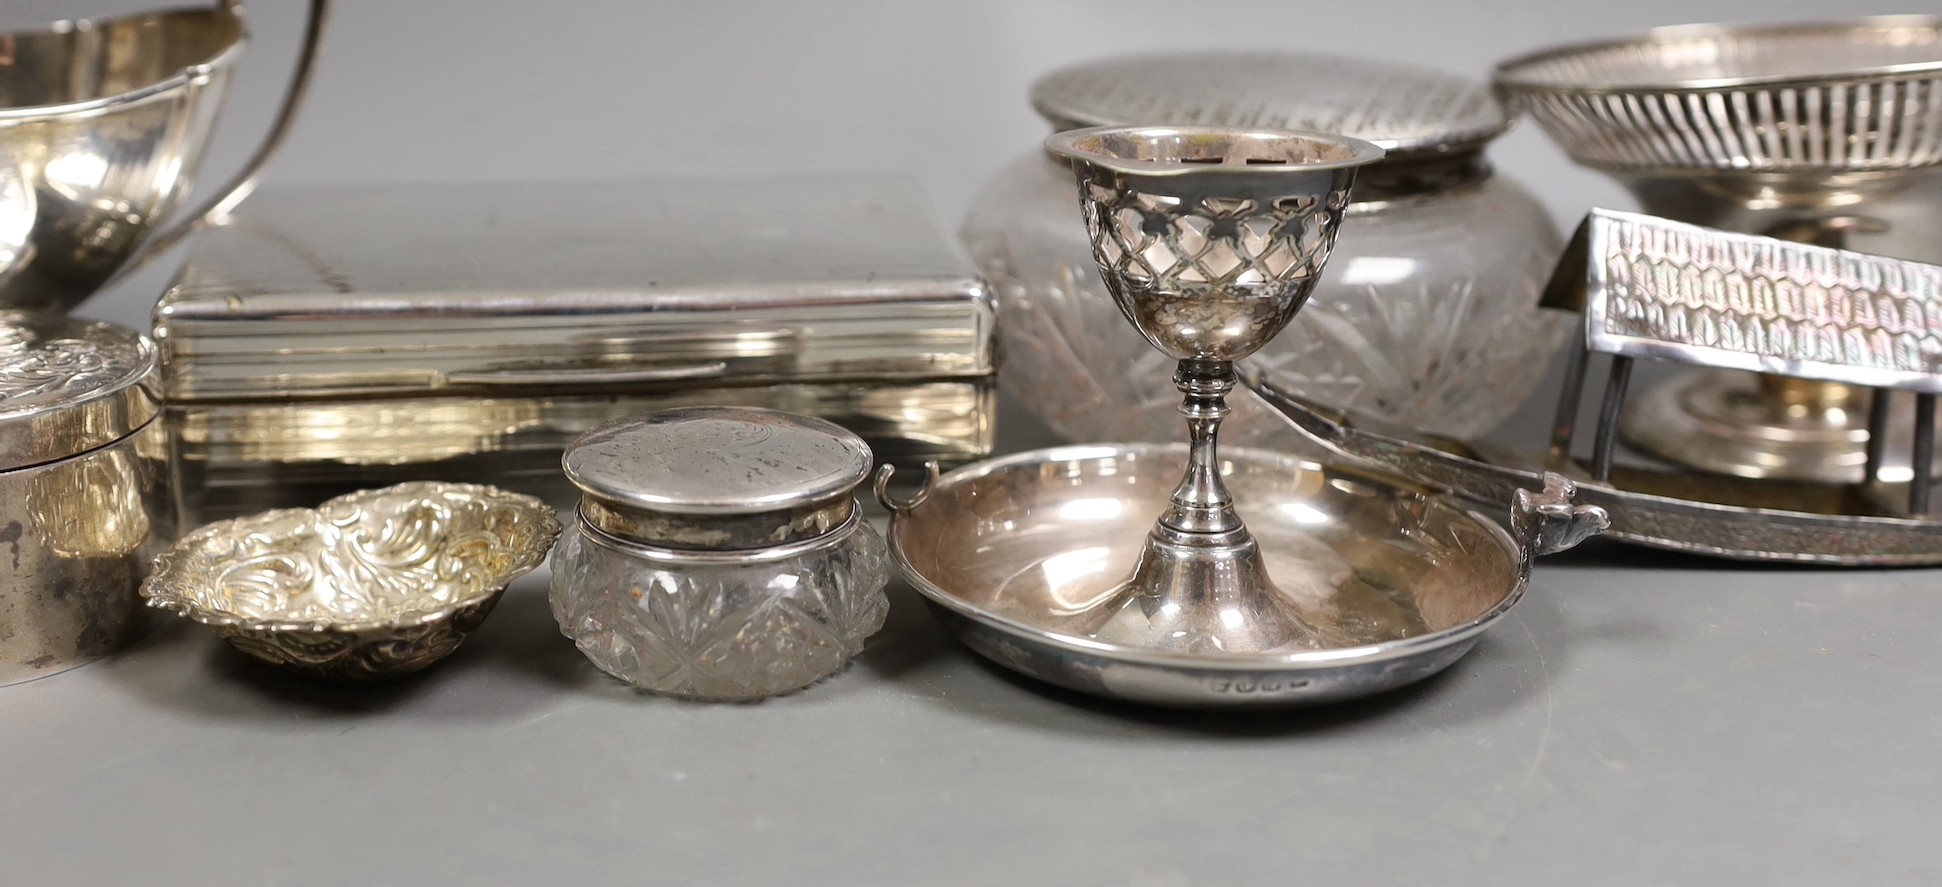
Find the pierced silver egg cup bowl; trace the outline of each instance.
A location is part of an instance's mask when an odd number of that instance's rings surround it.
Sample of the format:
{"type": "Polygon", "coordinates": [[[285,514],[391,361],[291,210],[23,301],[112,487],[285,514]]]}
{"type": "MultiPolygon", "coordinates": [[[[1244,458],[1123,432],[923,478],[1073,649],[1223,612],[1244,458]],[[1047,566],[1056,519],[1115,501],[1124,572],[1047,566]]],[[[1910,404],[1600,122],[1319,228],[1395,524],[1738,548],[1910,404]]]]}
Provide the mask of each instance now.
{"type": "Polygon", "coordinates": [[[1079,201],[1101,276],[1122,313],[1154,347],[1179,363],[1174,376],[1191,440],[1191,457],[1168,506],[1151,528],[1129,580],[1072,616],[1079,633],[1137,647],[1201,654],[1234,654],[1326,646],[1325,634],[1269,576],[1259,544],[1243,523],[1220,476],[1217,436],[1235,380],[1233,363],[1252,354],[1287,326],[1312,291],[1332,246],[1357,168],[1381,158],[1381,148],[1345,137],[1219,127],[1100,127],[1059,133],[1045,140],[1048,151],[1070,162],[1078,183],[1079,201]]]}
{"type": "Polygon", "coordinates": [[[384,681],[419,671],[448,656],[487,617],[510,582],[540,565],[562,529],[551,507],[533,497],[474,484],[416,482],[341,496],[312,509],[282,509],[203,526],[157,558],[141,593],[148,605],[209,626],[238,649],[257,660],[317,679],[346,682],[384,681]]]}

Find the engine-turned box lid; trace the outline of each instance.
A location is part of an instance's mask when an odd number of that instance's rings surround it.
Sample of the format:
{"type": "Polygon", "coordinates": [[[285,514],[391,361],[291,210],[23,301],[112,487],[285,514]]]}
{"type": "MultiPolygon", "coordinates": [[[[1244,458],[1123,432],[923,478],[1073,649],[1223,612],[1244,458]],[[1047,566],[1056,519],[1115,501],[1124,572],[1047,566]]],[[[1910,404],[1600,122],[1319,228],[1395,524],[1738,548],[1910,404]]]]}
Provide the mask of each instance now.
{"type": "Polygon", "coordinates": [[[839,175],[741,179],[662,179],[621,182],[373,185],[264,189],[237,217],[201,236],[185,268],[157,306],[155,320],[166,397],[172,402],[453,393],[495,393],[849,380],[861,383],[988,376],[994,371],[992,300],[969,261],[913,180],[895,175],[839,175]]]}

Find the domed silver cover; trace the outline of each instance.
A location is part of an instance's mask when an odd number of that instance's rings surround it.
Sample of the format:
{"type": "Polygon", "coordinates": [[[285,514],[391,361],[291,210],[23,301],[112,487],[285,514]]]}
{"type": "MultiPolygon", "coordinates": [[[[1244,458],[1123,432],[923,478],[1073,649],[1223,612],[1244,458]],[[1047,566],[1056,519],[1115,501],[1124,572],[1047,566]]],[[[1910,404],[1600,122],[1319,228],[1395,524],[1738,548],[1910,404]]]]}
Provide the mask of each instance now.
{"type": "Polygon", "coordinates": [[[1036,110],[1060,129],[1105,125],[1211,125],[1323,132],[1351,136],[1384,147],[1390,160],[1445,153],[1478,146],[1506,130],[1510,120],[1484,83],[1424,68],[1330,55],[1261,51],[1248,52],[1202,51],[1119,56],[1060,69],[1035,82],[1030,99],[1036,110]]]}

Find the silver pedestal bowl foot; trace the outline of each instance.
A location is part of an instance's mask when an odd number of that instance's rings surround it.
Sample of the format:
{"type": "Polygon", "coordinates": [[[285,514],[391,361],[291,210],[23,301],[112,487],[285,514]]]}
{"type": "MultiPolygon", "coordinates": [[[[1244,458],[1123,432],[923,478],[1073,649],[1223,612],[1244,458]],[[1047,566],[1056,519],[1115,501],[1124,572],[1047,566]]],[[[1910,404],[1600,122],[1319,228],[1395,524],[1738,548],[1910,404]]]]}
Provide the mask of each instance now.
{"type": "MultiPolygon", "coordinates": [[[[1858,483],[1865,479],[1872,399],[1866,389],[1735,370],[1698,370],[1656,386],[1628,404],[1619,428],[1626,443],[1664,461],[1725,475],[1757,479],[1858,483]]],[[[1892,398],[1885,431],[1891,441],[1909,441],[1914,435],[1915,413],[1912,397],[1892,398]]],[[[1879,480],[1905,483],[1912,474],[1907,451],[1891,446],[1877,472],[1879,480]]],[[[1941,459],[1931,473],[1942,477],[1941,459]]]]}

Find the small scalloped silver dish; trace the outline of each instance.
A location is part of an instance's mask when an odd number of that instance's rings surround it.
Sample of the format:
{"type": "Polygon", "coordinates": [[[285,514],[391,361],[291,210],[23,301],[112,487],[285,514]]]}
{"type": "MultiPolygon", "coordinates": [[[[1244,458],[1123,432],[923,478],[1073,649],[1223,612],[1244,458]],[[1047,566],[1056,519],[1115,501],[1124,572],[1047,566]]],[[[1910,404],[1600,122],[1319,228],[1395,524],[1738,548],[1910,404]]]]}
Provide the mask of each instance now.
{"type": "Polygon", "coordinates": [[[381,681],[417,672],[448,656],[487,617],[510,582],[541,564],[562,529],[552,508],[533,497],[475,484],[415,482],[336,497],[312,509],[282,509],[202,526],[157,558],[141,592],[148,605],[208,625],[237,648],[257,660],[314,678],[346,682],[381,681]]]}

